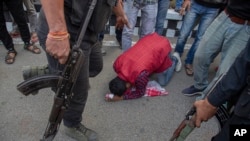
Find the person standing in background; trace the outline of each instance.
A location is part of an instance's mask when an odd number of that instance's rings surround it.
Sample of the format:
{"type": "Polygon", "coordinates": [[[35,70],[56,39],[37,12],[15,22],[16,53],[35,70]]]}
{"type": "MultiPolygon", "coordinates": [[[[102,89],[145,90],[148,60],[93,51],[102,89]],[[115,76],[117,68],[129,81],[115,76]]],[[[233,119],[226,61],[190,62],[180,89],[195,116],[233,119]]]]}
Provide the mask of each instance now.
{"type": "Polygon", "coordinates": [[[16,61],[15,60],[17,53],[14,47],[13,41],[7,30],[6,23],[4,15],[4,11],[3,7],[6,6],[9,11],[12,15],[18,26],[21,34],[21,37],[24,43],[24,49],[31,52],[35,54],[39,54],[42,52],[41,51],[37,46],[33,45],[31,41],[31,37],[28,25],[25,17],[25,13],[23,7],[23,1],[21,0],[0,0],[0,39],[3,43],[5,47],[8,51],[6,56],[5,57],[5,63],[8,64],[12,64],[16,61]]]}
{"type": "MultiPolygon", "coordinates": [[[[231,132],[232,127],[237,126],[237,127],[241,126],[242,128],[250,126],[250,93],[249,95],[250,85],[249,81],[250,75],[250,38],[246,47],[242,52],[241,52],[232,65],[228,71],[218,83],[215,87],[207,97],[203,100],[199,100],[193,103],[196,110],[196,113],[193,119],[195,123],[196,127],[200,127],[201,122],[209,120],[210,118],[214,116],[219,106],[223,105],[224,103],[229,101],[234,100],[234,108],[231,116],[225,123],[219,133],[213,137],[211,141],[221,141],[244,140],[250,140],[242,136],[237,136],[240,138],[236,139],[231,138],[234,132],[231,132]]],[[[250,136],[249,135],[249,131],[246,135],[250,136]]]]}
{"type": "Polygon", "coordinates": [[[135,26],[137,21],[137,17],[140,9],[141,11],[141,23],[139,37],[140,38],[144,37],[144,36],[154,32],[155,25],[156,21],[157,9],[157,1],[159,0],[126,0],[123,2],[124,6],[124,10],[128,18],[129,23],[129,27],[126,27],[126,25],[123,29],[122,38],[122,50],[125,51],[132,46],[132,38],[135,26]]]}
{"type": "Polygon", "coordinates": [[[218,14],[220,8],[224,7],[225,3],[225,0],[216,1],[210,0],[212,1],[202,0],[185,0],[183,4],[183,8],[180,10],[180,14],[185,16],[180,30],[180,34],[178,37],[175,49],[175,53],[176,51],[181,57],[184,51],[184,48],[188,38],[193,28],[198,24],[198,29],[195,36],[194,42],[193,42],[191,47],[189,50],[185,60],[185,66],[184,64],[185,71],[188,76],[193,76],[193,64],[194,56],[195,52],[198,47],[200,42],[202,39],[203,35],[208,27],[212,22],[218,14]]]}
{"type": "Polygon", "coordinates": [[[156,20],[155,31],[157,33],[160,35],[163,35],[164,23],[166,19],[167,14],[170,2],[169,0],[158,0],[158,7],[156,20]]]}
{"type": "MultiPolygon", "coordinates": [[[[34,1],[32,0],[23,0],[23,3],[25,7],[27,12],[28,20],[30,24],[31,41],[33,44],[38,41],[38,38],[36,33],[37,19],[37,13],[35,8],[34,1]]],[[[14,37],[19,36],[20,34],[18,27],[16,23],[13,18],[12,31],[10,33],[11,36],[14,37]]]]}
{"type": "Polygon", "coordinates": [[[250,1],[242,0],[228,0],[226,8],[222,11],[210,25],[207,29],[203,37],[195,54],[194,61],[194,84],[187,88],[182,91],[185,96],[202,95],[201,97],[203,97],[213,85],[221,74],[227,72],[231,66],[235,59],[239,54],[246,46],[247,42],[250,37],[250,1]],[[214,61],[215,57],[220,53],[221,55],[221,61],[217,72],[215,76],[209,84],[208,82],[208,73],[210,64],[214,61]]]}

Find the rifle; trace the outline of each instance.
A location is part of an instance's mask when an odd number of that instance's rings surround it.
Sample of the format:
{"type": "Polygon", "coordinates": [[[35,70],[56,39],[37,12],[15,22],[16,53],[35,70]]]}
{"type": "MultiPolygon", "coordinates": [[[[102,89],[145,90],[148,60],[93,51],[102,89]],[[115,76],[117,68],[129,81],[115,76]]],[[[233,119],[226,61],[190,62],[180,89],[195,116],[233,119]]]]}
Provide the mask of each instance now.
{"type": "Polygon", "coordinates": [[[70,99],[72,98],[73,94],[72,92],[76,81],[80,71],[81,65],[83,63],[84,55],[81,49],[80,50],[80,45],[84,36],[85,33],[92,14],[95,7],[96,3],[97,0],[92,0],[86,17],[85,20],[82,25],[78,38],[76,42],[71,49],[69,57],[66,63],[63,71],[61,75],[57,75],[49,74],[37,76],[30,78],[25,81],[24,81],[17,85],[17,89],[23,94],[27,96],[40,89],[50,87],[56,87],[56,93],[55,91],[54,101],[50,114],[48,123],[45,132],[41,141],[52,141],[56,135],[57,133],[65,111],[68,107],[70,103],[70,99]]]}
{"type": "MultiPolygon", "coordinates": [[[[172,136],[169,141],[184,141],[187,137],[195,128],[195,124],[192,117],[193,117],[196,112],[196,111],[195,107],[191,107],[191,108],[187,113],[185,116],[185,118],[180,124],[176,130],[174,132],[172,136]]],[[[229,115],[225,107],[223,105],[219,107],[215,115],[219,122],[220,127],[222,127],[229,117],[229,115]]],[[[225,75],[224,73],[219,76],[219,77],[213,85],[207,94],[208,95],[212,92],[220,81],[225,75]]],[[[205,98],[204,96],[203,98],[205,98]]]]}

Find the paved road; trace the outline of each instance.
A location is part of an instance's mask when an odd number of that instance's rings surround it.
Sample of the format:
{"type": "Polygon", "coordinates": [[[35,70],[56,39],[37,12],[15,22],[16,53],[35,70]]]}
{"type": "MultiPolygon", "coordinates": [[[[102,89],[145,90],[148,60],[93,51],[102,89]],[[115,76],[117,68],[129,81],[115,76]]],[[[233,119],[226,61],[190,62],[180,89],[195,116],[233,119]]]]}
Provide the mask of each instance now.
{"type": "MultiPolygon", "coordinates": [[[[83,123],[88,127],[93,129],[99,133],[100,141],[165,141],[169,139],[175,129],[182,120],[186,112],[190,108],[196,97],[186,97],[181,94],[182,89],[189,86],[193,83],[193,78],[185,75],[184,69],[180,73],[175,73],[170,83],[165,87],[170,95],[155,97],[144,97],[139,99],[110,103],[104,101],[104,96],[108,91],[108,83],[115,75],[111,65],[115,59],[122,51],[116,46],[105,46],[107,53],[104,57],[104,67],[102,72],[95,78],[90,79],[91,88],[89,92],[88,100],[83,117],[83,123]]],[[[37,55],[28,52],[23,49],[22,45],[16,45],[17,54],[16,61],[13,65],[8,65],[4,63],[4,59],[6,51],[2,45],[0,45],[0,95],[0,141],[35,141],[41,138],[46,127],[53,99],[53,93],[48,89],[44,89],[40,90],[39,94],[35,96],[24,96],[16,90],[16,85],[22,81],[22,74],[21,70],[23,66],[30,65],[41,65],[46,64],[45,53],[37,55]]],[[[218,130],[215,118],[210,121],[203,123],[201,129],[195,129],[192,135],[186,141],[208,141],[218,130]]],[[[74,140],[63,134],[63,125],[54,141],[72,141],[74,140]]],[[[218,61],[215,62],[210,71],[210,77],[214,74],[213,70],[218,61]]],[[[171,39],[174,44],[176,39],[171,39]]],[[[114,37],[109,38],[114,39],[114,37]]]]}

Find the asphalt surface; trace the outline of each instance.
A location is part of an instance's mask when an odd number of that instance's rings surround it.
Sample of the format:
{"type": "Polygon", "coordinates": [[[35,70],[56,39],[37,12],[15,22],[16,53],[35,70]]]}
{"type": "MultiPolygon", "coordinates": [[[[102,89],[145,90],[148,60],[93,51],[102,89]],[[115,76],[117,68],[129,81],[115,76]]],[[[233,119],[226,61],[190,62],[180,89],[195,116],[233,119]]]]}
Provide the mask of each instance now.
{"type": "MultiPolygon", "coordinates": [[[[113,70],[112,64],[121,51],[118,46],[103,46],[107,53],[104,57],[104,67],[102,72],[96,77],[90,79],[90,86],[89,95],[83,116],[83,124],[96,131],[99,135],[100,141],[164,141],[169,140],[173,132],[184,118],[185,114],[191,107],[196,97],[187,97],[181,94],[181,90],[193,84],[193,78],[186,75],[183,67],[180,73],[175,73],[170,83],[165,88],[170,93],[166,96],[150,97],[143,97],[138,99],[116,102],[106,102],[104,99],[105,94],[109,92],[108,87],[108,82],[116,75],[113,70]]],[[[46,59],[44,50],[40,55],[30,53],[23,49],[23,45],[14,45],[18,53],[14,64],[8,65],[4,62],[6,51],[4,47],[0,44],[0,119],[0,141],[36,141],[41,139],[47,124],[53,100],[53,93],[49,88],[40,90],[39,94],[35,95],[25,96],[16,90],[16,85],[23,81],[22,76],[22,67],[29,65],[33,66],[46,64],[46,59]]],[[[202,124],[201,128],[195,129],[191,135],[185,140],[190,141],[210,141],[211,137],[218,132],[218,126],[215,118],[212,119],[202,124]]],[[[63,129],[62,125],[54,140],[57,141],[75,141],[64,134],[63,129]]],[[[218,62],[217,58],[210,69],[210,77],[214,76],[214,69],[218,62]]],[[[107,36],[105,40],[115,40],[114,36],[107,36]]],[[[170,43],[175,43],[177,39],[173,38],[170,43]]],[[[184,63],[185,54],[181,59],[184,63]]]]}

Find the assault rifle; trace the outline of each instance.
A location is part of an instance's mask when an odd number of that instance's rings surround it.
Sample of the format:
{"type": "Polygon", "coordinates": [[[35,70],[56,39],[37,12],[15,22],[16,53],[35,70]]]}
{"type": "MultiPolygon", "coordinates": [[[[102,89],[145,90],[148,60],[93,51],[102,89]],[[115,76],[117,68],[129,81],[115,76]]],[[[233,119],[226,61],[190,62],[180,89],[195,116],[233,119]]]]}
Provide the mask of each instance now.
{"type": "MultiPolygon", "coordinates": [[[[195,126],[194,119],[192,118],[196,112],[196,111],[195,107],[191,107],[191,108],[187,113],[185,116],[185,118],[180,124],[176,130],[174,132],[172,136],[169,141],[184,141],[187,137],[195,128],[195,126]]],[[[229,115],[225,107],[223,105],[219,107],[215,115],[219,123],[220,127],[222,127],[229,117],[229,115]]],[[[216,86],[224,76],[226,74],[221,74],[217,80],[213,85],[209,91],[206,95],[206,96],[210,94],[214,89],[216,86]]]]}
{"type": "Polygon", "coordinates": [[[63,71],[61,75],[55,75],[51,74],[36,76],[26,80],[17,85],[17,89],[23,94],[26,96],[35,92],[43,88],[54,87],[56,88],[56,92],[54,98],[54,102],[51,111],[49,119],[45,132],[41,141],[52,141],[56,135],[57,133],[65,111],[68,107],[70,103],[70,101],[73,95],[72,92],[76,81],[80,71],[81,65],[83,63],[84,55],[80,47],[83,37],[85,33],[92,14],[97,0],[92,0],[91,4],[84,22],[83,23],[77,40],[75,44],[71,49],[71,51],[68,59],[66,63],[63,71]]]}

